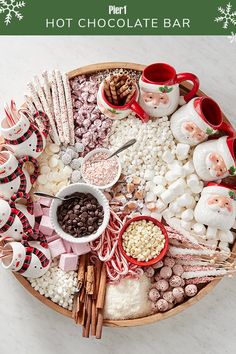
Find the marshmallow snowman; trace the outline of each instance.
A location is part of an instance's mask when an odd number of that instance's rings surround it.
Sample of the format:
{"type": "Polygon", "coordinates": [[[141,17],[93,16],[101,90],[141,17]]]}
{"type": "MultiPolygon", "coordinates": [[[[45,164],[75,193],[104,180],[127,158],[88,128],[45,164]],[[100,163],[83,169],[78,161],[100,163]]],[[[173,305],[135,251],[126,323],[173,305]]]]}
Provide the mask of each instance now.
{"type": "Polygon", "coordinates": [[[209,141],[203,143],[198,145],[195,149],[193,155],[193,162],[196,172],[201,179],[205,181],[213,181],[221,179],[226,177],[230,175],[236,175],[236,142],[235,138],[230,138],[226,136],[221,137],[221,138],[209,141]]]}
{"type": "Polygon", "coordinates": [[[8,151],[0,152],[0,156],[2,156],[5,162],[3,163],[0,162],[0,197],[7,200],[11,198],[12,195],[20,191],[27,193],[29,192],[33,184],[36,180],[39,174],[39,169],[38,162],[34,158],[26,156],[18,160],[13,154],[8,151]],[[32,162],[34,166],[34,173],[30,176],[27,170],[23,166],[26,161],[32,162]]]}
{"type": "Polygon", "coordinates": [[[21,157],[27,155],[36,158],[42,153],[46,145],[46,139],[48,135],[49,124],[49,120],[46,114],[42,112],[38,112],[33,115],[33,120],[41,118],[44,128],[41,133],[39,130],[28,118],[25,114],[21,113],[20,117],[16,124],[10,127],[7,124],[6,119],[3,119],[0,123],[0,132],[3,137],[5,141],[5,145],[9,147],[14,153],[16,157],[21,157]]]}
{"type": "Polygon", "coordinates": [[[13,250],[12,255],[2,260],[2,264],[3,268],[11,270],[20,274],[25,277],[36,278],[43,276],[49,268],[51,263],[51,256],[46,239],[43,235],[40,235],[40,240],[36,241],[32,241],[28,240],[30,236],[24,235],[22,242],[10,242],[6,244],[4,248],[6,249],[13,250]]]}
{"type": "Polygon", "coordinates": [[[21,240],[24,233],[31,231],[34,227],[35,222],[35,218],[33,214],[33,203],[29,195],[24,195],[20,192],[12,196],[11,200],[8,202],[0,198],[0,235],[4,237],[4,236],[8,236],[17,240],[21,240]],[[28,202],[27,206],[15,203],[16,198],[25,198],[28,202]]]}
{"type": "Polygon", "coordinates": [[[236,215],[236,192],[229,186],[225,184],[208,183],[207,187],[204,188],[201,194],[201,196],[195,208],[194,212],[194,216],[197,222],[220,230],[225,231],[230,230],[233,226],[235,221],[236,215]]]}

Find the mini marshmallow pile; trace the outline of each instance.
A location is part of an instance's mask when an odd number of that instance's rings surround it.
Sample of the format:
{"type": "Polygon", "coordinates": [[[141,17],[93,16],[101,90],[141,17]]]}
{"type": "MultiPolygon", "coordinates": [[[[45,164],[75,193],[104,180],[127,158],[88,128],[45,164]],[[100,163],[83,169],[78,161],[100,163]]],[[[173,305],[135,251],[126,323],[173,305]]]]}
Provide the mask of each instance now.
{"type": "Polygon", "coordinates": [[[96,76],[87,77],[83,75],[73,78],[70,83],[71,85],[73,108],[74,116],[75,132],[76,142],[82,142],[85,148],[83,155],[96,147],[102,147],[110,130],[112,124],[112,120],[104,116],[100,111],[97,106],[97,98],[98,84],[96,80],[96,76]]]}
{"type": "Polygon", "coordinates": [[[149,292],[148,297],[152,302],[152,312],[164,312],[171,309],[177,304],[182,303],[186,298],[195,296],[198,291],[196,284],[190,284],[185,286],[185,281],[182,277],[184,270],[183,266],[175,262],[174,258],[169,257],[165,257],[163,261],[158,262],[151,267],[146,268],[145,272],[146,276],[153,279],[154,281],[149,292]]]}
{"type": "Polygon", "coordinates": [[[144,124],[136,117],[130,115],[129,117],[121,120],[115,120],[112,126],[110,140],[112,150],[118,148],[130,139],[134,138],[138,141],[132,146],[120,154],[119,157],[122,164],[123,171],[125,175],[134,175],[142,178],[146,181],[150,181],[157,175],[164,176],[167,170],[167,164],[160,159],[167,149],[172,154],[175,150],[175,143],[170,128],[170,123],[167,116],[159,119],[151,120],[144,124]]]}
{"type": "Polygon", "coordinates": [[[56,266],[55,261],[51,266],[49,270],[40,278],[33,279],[28,277],[29,282],[30,282],[32,287],[42,295],[43,295],[47,298],[50,298],[52,301],[69,310],[72,310],[73,301],[73,297],[78,288],[76,288],[77,282],[77,272],[71,271],[66,273],[56,266]]]}
{"type": "Polygon", "coordinates": [[[80,157],[84,150],[84,147],[82,143],[77,142],[74,146],[70,146],[66,148],[64,147],[61,148],[61,151],[59,155],[62,162],[71,169],[71,182],[74,183],[78,183],[81,179],[81,173],[80,171],[83,160],[83,157],[80,157]]]}
{"type": "Polygon", "coordinates": [[[36,183],[34,186],[34,191],[42,192],[51,194],[55,194],[61,190],[65,186],[69,184],[69,180],[72,173],[72,168],[66,165],[62,161],[59,156],[60,147],[53,143],[49,143],[46,147],[44,151],[40,156],[38,160],[40,167],[40,174],[37,179],[36,183]]]}

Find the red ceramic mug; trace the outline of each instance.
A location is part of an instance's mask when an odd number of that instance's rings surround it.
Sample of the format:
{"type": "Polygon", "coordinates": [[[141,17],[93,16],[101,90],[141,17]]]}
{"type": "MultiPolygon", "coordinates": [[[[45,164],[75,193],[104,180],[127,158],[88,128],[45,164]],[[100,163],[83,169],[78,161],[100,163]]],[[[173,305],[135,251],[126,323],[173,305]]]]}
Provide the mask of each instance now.
{"type": "Polygon", "coordinates": [[[112,104],[107,100],[104,89],[103,84],[102,82],[101,84],[98,91],[97,99],[97,103],[99,108],[101,112],[109,118],[114,120],[115,119],[122,119],[128,116],[132,111],[135,112],[142,121],[143,122],[147,122],[149,118],[149,116],[142,108],[137,102],[139,94],[138,87],[136,84],[136,89],[133,96],[127,104],[121,106],[117,106],[112,104]]]}
{"type": "Polygon", "coordinates": [[[139,102],[141,106],[150,116],[159,117],[172,114],[177,108],[179,104],[184,104],[194,97],[199,87],[199,80],[193,73],[181,73],[177,74],[175,69],[170,65],[163,63],[156,63],[148,66],[144,69],[139,82],[141,93],[139,102]],[[179,83],[184,81],[192,81],[193,87],[189,93],[182,97],[180,97],[179,83]]]}

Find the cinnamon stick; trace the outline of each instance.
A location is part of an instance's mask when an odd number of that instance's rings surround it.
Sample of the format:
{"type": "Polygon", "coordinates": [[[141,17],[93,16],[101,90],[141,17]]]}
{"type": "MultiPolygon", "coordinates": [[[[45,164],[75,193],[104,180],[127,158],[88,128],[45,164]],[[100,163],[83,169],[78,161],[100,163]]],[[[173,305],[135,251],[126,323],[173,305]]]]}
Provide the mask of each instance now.
{"type": "Polygon", "coordinates": [[[103,263],[101,271],[101,275],[100,280],[99,289],[97,298],[96,307],[102,309],[104,306],[105,301],[106,283],[106,267],[105,263],[103,263]]]}
{"type": "Polygon", "coordinates": [[[85,272],[87,260],[87,255],[83,255],[81,256],[80,257],[79,266],[77,280],[77,285],[78,291],[80,291],[84,283],[85,272]]]}
{"type": "Polygon", "coordinates": [[[101,339],[102,334],[103,320],[103,309],[98,309],[98,317],[97,321],[96,334],[96,339],[101,339]]]}
{"type": "Polygon", "coordinates": [[[102,263],[99,259],[96,263],[95,283],[95,290],[92,297],[93,301],[92,302],[92,306],[91,325],[91,334],[92,336],[96,336],[97,317],[97,313],[96,302],[97,296],[99,289],[100,277],[101,273],[102,263]]]}
{"type": "Polygon", "coordinates": [[[89,336],[91,322],[92,306],[92,297],[91,295],[87,295],[86,308],[87,312],[86,314],[86,318],[83,330],[83,337],[84,337],[88,338],[89,336]]]}

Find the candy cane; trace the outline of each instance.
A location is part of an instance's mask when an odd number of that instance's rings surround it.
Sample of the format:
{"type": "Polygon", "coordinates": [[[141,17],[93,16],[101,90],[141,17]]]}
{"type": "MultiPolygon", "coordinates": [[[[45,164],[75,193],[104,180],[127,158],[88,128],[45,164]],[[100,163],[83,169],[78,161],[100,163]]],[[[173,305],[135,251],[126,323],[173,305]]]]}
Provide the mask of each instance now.
{"type": "Polygon", "coordinates": [[[65,95],[62,78],[61,74],[59,70],[55,70],[56,80],[58,91],[59,102],[61,115],[61,121],[63,130],[64,142],[67,146],[70,142],[70,135],[68,118],[67,111],[65,96],[65,95]]]}
{"type": "Polygon", "coordinates": [[[65,96],[67,108],[68,117],[70,133],[70,137],[71,145],[74,145],[75,141],[75,133],[74,124],[73,107],[72,102],[71,91],[69,82],[68,78],[66,74],[62,74],[62,78],[64,87],[65,96]]]}

